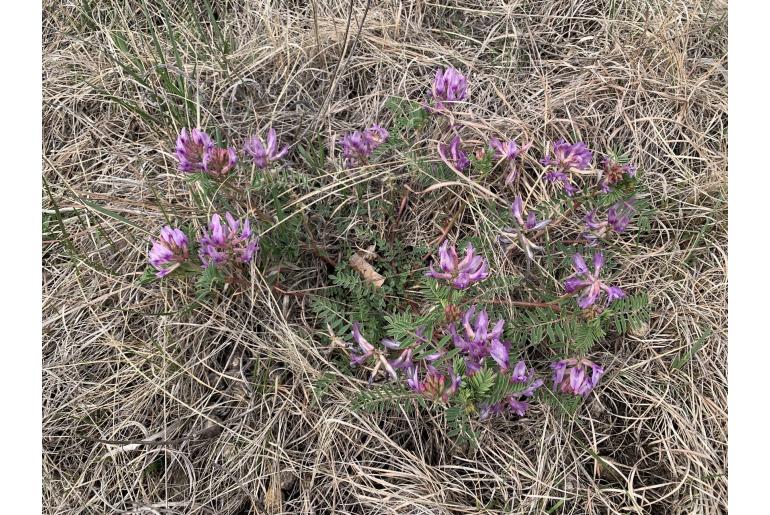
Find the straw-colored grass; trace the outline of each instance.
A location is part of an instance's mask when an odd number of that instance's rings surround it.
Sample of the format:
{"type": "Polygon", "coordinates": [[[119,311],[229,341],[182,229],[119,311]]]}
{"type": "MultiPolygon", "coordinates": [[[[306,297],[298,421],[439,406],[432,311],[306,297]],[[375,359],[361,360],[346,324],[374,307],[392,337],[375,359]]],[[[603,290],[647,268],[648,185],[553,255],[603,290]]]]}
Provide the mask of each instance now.
{"type": "MultiPolygon", "coordinates": [[[[43,401],[43,499],[46,513],[197,513],[201,514],[322,513],[721,513],[727,509],[726,247],[727,189],[727,8],[723,1],[383,0],[212,1],[217,31],[201,1],[130,0],[105,2],[44,2],[43,89],[44,218],[43,401]],[[390,95],[419,99],[431,82],[433,68],[452,64],[468,73],[472,101],[459,111],[466,139],[480,145],[491,133],[543,144],[553,137],[578,135],[598,150],[621,144],[640,169],[655,213],[649,235],[626,244],[618,259],[624,288],[649,293],[653,314],[648,330],[597,346],[595,354],[612,372],[572,420],[545,406],[534,406],[528,418],[484,424],[478,450],[453,446],[441,420],[354,412],[349,401],[366,382],[340,377],[319,401],[312,384],[331,370],[330,351],[310,332],[306,299],[272,292],[260,272],[240,294],[173,314],[190,303],[193,287],[179,282],[139,286],[150,235],[165,223],[165,214],[193,216],[190,190],[176,172],[171,150],[181,120],[161,119],[176,100],[163,81],[184,76],[195,91],[201,126],[218,128],[235,142],[271,122],[287,141],[307,141],[315,130],[329,140],[388,116],[382,106],[390,95]],[[133,58],[145,67],[137,77],[126,71],[133,58]],[[153,45],[154,33],[168,60],[161,62],[153,45]],[[230,40],[227,56],[212,41],[230,40]]],[[[448,235],[453,238],[472,230],[493,239],[494,228],[482,209],[483,185],[470,182],[444,188],[429,201],[413,196],[400,222],[409,241],[427,243],[440,236],[449,212],[464,211],[448,235]]],[[[389,179],[406,172],[397,155],[351,179],[379,186],[357,200],[338,165],[328,162],[326,187],[296,201],[291,209],[311,212],[314,205],[362,202],[361,211],[345,232],[327,238],[345,238],[357,224],[387,224],[370,218],[366,201],[388,192],[389,179]]],[[[322,261],[307,253],[286,288],[308,291],[323,286],[322,261]]],[[[492,262],[515,271],[517,265],[499,255],[492,262]]],[[[527,184],[533,203],[546,190],[527,184]]],[[[495,189],[492,200],[504,205],[509,196],[495,189]]],[[[431,142],[441,138],[437,130],[424,135],[431,142]]]]}

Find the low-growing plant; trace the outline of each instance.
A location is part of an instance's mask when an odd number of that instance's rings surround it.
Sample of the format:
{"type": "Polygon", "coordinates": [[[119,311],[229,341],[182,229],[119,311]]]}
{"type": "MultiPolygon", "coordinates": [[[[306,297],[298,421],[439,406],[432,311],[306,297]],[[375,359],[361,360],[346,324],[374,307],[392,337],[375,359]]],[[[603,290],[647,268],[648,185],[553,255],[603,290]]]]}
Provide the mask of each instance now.
{"type": "MultiPolygon", "coordinates": [[[[247,184],[235,173],[240,164],[236,148],[218,144],[200,128],[182,129],[175,146],[179,167],[201,193],[200,202],[210,211],[205,228],[194,235],[188,224],[163,226],[148,255],[155,277],[196,275],[200,298],[219,285],[242,282],[260,249],[260,239],[248,215],[260,209],[242,210],[238,194],[244,189],[261,197],[263,205],[274,207],[274,217],[263,213],[259,218],[273,222],[268,249],[282,259],[295,258],[302,239],[330,268],[323,294],[313,296],[310,303],[322,332],[335,341],[349,333],[352,338],[345,350],[353,372],[365,368],[369,384],[390,382],[362,390],[353,403],[357,408],[370,409],[390,404],[444,411],[453,438],[474,439],[471,419],[483,420],[502,415],[525,417],[533,400],[542,399],[571,411],[594,390],[606,372],[604,366],[589,357],[592,347],[613,331],[620,333],[643,326],[647,315],[646,295],[631,295],[617,284],[608,250],[628,233],[634,218],[641,210],[637,171],[620,151],[611,151],[595,166],[595,156],[586,143],[557,140],[546,146],[542,160],[524,159],[535,144],[489,137],[487,148],[470,151],[462,141],[463,126],[453,109],[468,100],[468,82],[457,69],[437,70],[432,87],[422,102],[392,99],[386,105],[395,117],[390,131],[377,124],[342,136],[338,165],[348,177],[373,166],[389,152],[405,160],[408,180],[419,183],[422,176],[470,178],[473,174],[499,182],[512,199],[508,214],[492,203],[484,207],[502,226],[494,238],[500,252],[526,260],[528,275],[502,274],[487,256],[495,254],[478,234],[470,234],[464,245],[450,243],[445,230],[434,262],[425,270],[424,259],[435,252],[431,245],[405,245],[394,232],[389,238],[357,226],[356,238],[371,245],[363,254],[360,246],[342,243],[334,260],[312,240],[312,211],[286,212],[281,187],[292,175],[276,176],[274,172],[288,155],[289,145],[280,146],[275,129],[248,138],[243,145],[244,156],[254,165],[247,184]],[[429,124],[438,124],[444,137],[435,147],[415,136],[429,124]],[[548,198],[535,207],[522,184],[532,176],[548,198]],[[368,254],[380,257],[377,270],[368,261],[368,254]],[[232,212],[245,211],[240,218],[232,212]]],[[[327,154],[314,139],[297,148],[315,177],[308,172],[292,186],[311,194],[327,154]]],[[[388,204],[363,198],[362,181],[350,180],[344,188],[355,188],[355,200],[368,203],[369,212],[384,214],[388,204]]],[[[325,218],[337,216],[342,227],[359,207],[342,205],[332,210],[317,209],[325,218]]],[[[389,177],[390,189],[401,178],[389,177]]]]}
{"type": "MultiPolygon", "coordinates": [[[[531,283],[519,290],[538,299],[502,302],[518,309],[515,316],[507,321],[501,316],[490,327],[491,313],[497,312],[492,265],[468,242],[461,257],[456,246],[444,241],[438,250],[438,257],[420,282],[419,294],[393,312],[358,317],[355,308],[330,310],[326,300],[318,302],[327,320],[336,316],[351,323],[326,323],[336,331],[351,330],[352,342],[348,352],[352,366],[368,369],[369,384],[383,378],[393,382],[362,393],[355,401],[356,407],[380,407],[384,403],[417,404],[445,411],[453,437],[473,438],[469,417],[484,420],[496,415],[525,416],[533,398],[558,399],[554,404],[572,412],[577,406],[569,397],[584,399],[598,385],[606,369],[588,358],[592,347],[613,330],[623,334],[631,326],[642,326],[648,313],[645,295],[631,295],[610,280],[611,268],[600,245],[624,236],[636,212],[636,170],[615,152],[602,160],[599,168],[594,166],[594,154],[584,142],[553,141],[540,163],[544,181],[553,186],[552,202],[526,212],[522,194],[514,194],[510,214],[511,226],[503,229],[496,240],[509,252],[521,252],[529,261],[546,260],[553,272],[561,273],[561,285],[556,286],[542,273],[542,284],[531,283]],[[540,355],[551,356],[549,394],[536,395],[547,379],[528,363],[525,354],[545,341],[550,345],[540,355]],[[582,211],[584,229],[576,234],[565,228],[567,220],[579,218],[582,211]],[[570,257],[553,263],[553,256],[570,257]]],[[[472,173],[475,167],[481,175],[499,167],[504,173],[503,185],[517,191],[517,180],[525,169],[521,158],[533,145],[490,138],[488,150],[471,154],[465,150],[452,107],[467,99],[467,81],[457,69],[438,70],[421,115],[402,107],[404,103],[391,103],[392,110],[402,112],[395,122],[402,149],[408,148],[415,163],[429,161],[431,150],[425,147],[421,156],[412,143],[403,140],[404,130],[417,126],[409,120],[433,118],[447,126],[446,141],[438,144],[435,152],[446,167],[457,173],[472,173]]],[[[356,298],[355,306],[366,305],[363,296],[356,298]]],[[[515,281],[504,277],[503,288],[515,281]]],[[[348,290],[364,289],[363,283],[348,290]]]]}

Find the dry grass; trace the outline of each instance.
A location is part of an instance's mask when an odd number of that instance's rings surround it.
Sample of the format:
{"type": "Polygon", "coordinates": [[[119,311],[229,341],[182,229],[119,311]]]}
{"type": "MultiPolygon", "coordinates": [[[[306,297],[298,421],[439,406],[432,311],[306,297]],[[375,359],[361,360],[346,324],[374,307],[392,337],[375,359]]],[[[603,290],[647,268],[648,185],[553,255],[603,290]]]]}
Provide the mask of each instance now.
{"type": "MultiPolygon", "coordinates": [[[[177,37],[184,70],[154,57],[150,29],[156,26],[161,45],[172,55],[159,1],[94,2],[90,23],[71,2],[44,2],[44,173],[52,194],[41,201],[52,227],[44,236],[44,442],[44,502],[46,513],[544,513],[717,513],[727,511],[726,261],[727,75],[726,5],[719,1],[486,1],[404,1],[356,2],[348,37],[352,42],[366,13],[356,46],[341,62],[349,4],[343,0],[227,2],[220,10],[222,32],[236,45],[224,62],[176,1],[165,16],[177,37]],[[179,216],[192,215],[190,193],[176,175],[170,149],[178,125],[144,119],[109,98],[123,99],[158,117],[173,98],[161,85],[163,72],[188,75],[198,86],[201,125],[220,128],[235,141],[271,121],[287,139],[303,139],[316,127],[328,139],[383,117],[382,103],[391,95],[420,98],[435,66],[452,63],[469,72],[473,102],[461,115],[468,140],[482,141],[485,134],[526,137],[541,145],[549,138],[577,133],[598,149],[621,143],[641,168],[656,213],[650,235],[626,248],[633,257],[621,263],[623,286],[650,294],[654,310],[648,333],[606,343],[595,351],[613,372],[572,421],[538,405],[527,419],[485,425],[479,450],[457,448],[447,440],[441,420],[411,420],[394,413],[364,414],[351,411],[349,400],[362,383],[340,378],[317,403],[311,384],[330,368],[329,353],[306,331],[304,299],[273,294],[260,274],[238,295],[178,315],[190,296],[190,285],[139,286],[149,232],[164,224],[164,208],[179,216]],[[114,43],[118,33],[148,69],[141,84],[118,64],[129,59],[114,43]],[[133,227],[89,207],[82,199],[100,203],[137,225],[133,227]],[[705,334],[702,347],[679,369],[671,364],[705,334]],[[128,447],[98,443],[92,439],[157,441],[128,447]],[[66,233],[57,224],[51,197],[56,201],[66,233]]],[[[464,211],[451,236],[476,225],[485,235],[494,235],[478,203],[478,184],[448,188],[439,200],[464,211]]],[[[444,212],[415,200],[404,217],[405,233],[417,242],[434,240],[447,220],[444,212]]],[[[328,185],[293,206],[354,202],[339,170],[328,164],[328,185]]],[[[395,159],[356,176],[383,189],[405,168],[395,159]]],[[[303,290],[321,286],[320,262],[310,257],[287,287],[303,290]]],[[[354,224],[370,223],[364,204],[354,224]]],[[[529,194],[538,199],[545,193],[534,187],[529,194]]],[[[202,31],[217,36],[207,22],[202,31]]]]}

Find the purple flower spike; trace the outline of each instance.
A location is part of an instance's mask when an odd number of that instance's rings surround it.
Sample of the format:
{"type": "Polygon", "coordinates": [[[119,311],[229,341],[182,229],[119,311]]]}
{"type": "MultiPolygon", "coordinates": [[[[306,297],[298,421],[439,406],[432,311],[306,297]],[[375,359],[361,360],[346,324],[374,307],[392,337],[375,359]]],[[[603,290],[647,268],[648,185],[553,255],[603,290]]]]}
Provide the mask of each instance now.
{"type": "Polygon", "coordinates": [[[196,128],[189,131],[183,127],[178,137],[176,143],[176,155],[179,162],[179,170],[185,172],[192,173],[204,171],[204,157],[207,151],[214,147],[214,142],[208,134],[196,128]]]}
{"type": "Polygon", "coordinates": [[[531,144],[527,144],[522,147],[518,146],[515,140],[511,140],[506,142],[502,142],[495,138],[489,140],[490,147],[495,151],[495,158],[499,161],[506,161],[508,164],[509,173],[504,181],[507,186],[514,181],[518,173],[518,169],[516,159],[525,152],[531,144]]]}
{"type": "Polygon", "coordinates": [[[231,147],[226,148],[210,147],[204,154],[203,159],[204,171],[211,176],[218,178],[224,177],[235,165],[237,161],[237,155],[235,149],[231,147]]]}
{"type": "Polygon", "coordinates": [[[148,259],[150,264],[159,271],[155,274],[159,279],[169,274],[183,263],[189,259],[188,239],[184,233],[179,229],[166,226],[161,229],[159,239],[152,241],[153,245],[149,253],[148,259]]]}
{"type": "Polygon", "coordinates": [[[578,298],[578,304],[581,308],[585,309],[595,304],[603,291],[607,296],[606,304],[625,296],[623,290],[618,287],[608,285],[601,280],[600,273],[604,263],[603,252],[596,252],[593,257],[593,271],[590,271],[582,255],[576,253],[573,257],[573,268],[576,272],[566,279],[564,283],[564,288],[567,293],[573,293],[580,291],[578,298]]]}
{"type": "Polygon", "coordinates": [[[271,127],[268,132],[266,144],[256,135],[249,137],[244,145],[244,151],[253,159],[255,166],[261,170],[266,169],[271,164],[283,158],[288,152],[288,145],[284,145],[279,151],[276,131],[271,127]]]}
{"type": "Polygon", "coordinates": [[[446,109],[445,102],[450,104],[464,100],[467,95],[467,82],[465,77],[455,68],[450,67],[444,70],[436,70],[435,76],[431,90],[429,94],[435,102],[434,109],[440,111],[446,109]]]}
{"type": "Polygon", "coordinates": [[[466,246],[465,255],[460,262],[455,247],[449,245],[448,241],[444,241],[439,250],[439,261],[440,271],[436,271],[431,264],[430,271],[425,274],[432,278],[448,281],[453,288],[461,290],[467,288],[473,284],[482,281],[488,277],[488,265],[485,259],[481,256],[475,254],[475,250],[470,243],[466,246]]]}
{"type": "Polygon", "coordinates": [[[394,369],[409,369],[414,367],[414,363],[412,359],[413,355],[413,348],[407,348],[401,353],[397,359],[389,361],[390,366],[394,369]]]}
{"type": "Polygon", "coordinates": [[[459,171],[465,170],[470,164],[467,154],[460,148],[461,140],[459,136],[454,136],[449,144],[439,144],[439,154],[444,161],[452,167],[459,171]]]}
{"type": "Polygon", "coordinates": [[[354,341],[359,347],[361,351],[361,354],[351,354],[351,365],[359,365],[368,359],[374,353],[374,346],[367,341],[360,332],[360,325],[358,322],[354,322],[352,326],[352,336],[354,341]]]}
{"type": "Polygon", "coordinates": [[[626,177],[634,177],[636,173],[636,168],[630,164],[621,165],[610,158],[604,158],[601,163],[602,173],[600,184],[601,191],[605,193],[611,191],[612,186],[623,180],[626,177]]]}
{"type": "Polygon", "coordinates": [[[604,373],[604,369],[599,365],[594,363],[587,359],[583,358],[579,360],[575,359],[564,359],[551,364],[553,372],[553,389],[564,393],[586,397],[590,392],[598,383],[604,373]]]}
{"type": "Polygon", "coordinates": [[[348,134],[343,137],[340,143],[342,147],[344,162],[346,168],[351,168],[366,163],[374,150],[387,140],[389,136],[389,132],[381,126],[374,124],[363,132],[357,131],[348,134]]]}
{"type": "Polygon", "coordinates": [[[206,231],[202,235],[199,240],[199,256],[204,267],[223,265],[229,262],[234,263],[248,263],[253,259],[258,250],[258,237],[252,233],[249,220],[237,221],[228,211],[225,215],[226,224],[222,223],[221,217],[217,214],[213,215],[206,231]]]}

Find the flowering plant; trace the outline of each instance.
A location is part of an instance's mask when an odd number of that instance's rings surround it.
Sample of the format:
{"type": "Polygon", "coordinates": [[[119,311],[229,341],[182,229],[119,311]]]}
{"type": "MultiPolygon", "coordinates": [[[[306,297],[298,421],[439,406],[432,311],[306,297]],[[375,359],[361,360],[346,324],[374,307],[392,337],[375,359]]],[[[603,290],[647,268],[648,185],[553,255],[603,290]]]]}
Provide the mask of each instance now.
{"type": "MultiPolygon", "coordinates": [[[[535,284],[523,290],[529,298],[494,299],[500,284],[522,280],[494,270],[495,248],[477,244],[477,240],[458,246],[445,236],[427,269],[419,286],[420,295],[409,300],[407,310],[382,311],[390,302],[356,275],[339,272],[333,277],[340,296],[355,296],[356,304],[373,302],[369,308],[347,312],[353,326],[346,326],[330,313],[346,312],[341,304],[316,303],[328,326],[352,337],[344,344],[353,370],[365,369],[369,384],[381,384],[369,394],[365,389],[355,403],[378,405],[386,399],[412,399],[423,405],[443,407],[456,435],[473,433],[464,416],[483,421],[496,417],[527,417],[535,405],[544,402],[560,406],[585,399],[600,386],[606,369],[589,356],[592,348],[613,328],[624,331],[630,322],[644,316],[645,296],[632,295],[612,281],[604,250],[597,248],[614,235],[621,239],[639,211],[633,168],[613,153],[601,159],[600,169],[594,166],[595,154],[585,142],[558,139],[547,145],[540,160],[527,160],[524,153],[533,151],[533,143],[489,138],[486,149],[472,148],[472,139],[465,138],[455,105],[467,99],[467,80],[454,68],[437,71],[421,117],[395,103],[393,113],[399,113],[386,137],[394,138],[391,144],[412,156],[415,147],[404,135],[432,119],[445,134],[435,147],[423,149],[439,168],[472,178],[495,175],[501,167],[500,192],[513,189],[508,226],[496,238],[505,254],[551,268],[561,280],[550,285],[546,274],[540,292],[535,284]],[[522,185],[550,192],[551,199],[538,203],[530,192],[525,203],[522,185]],[[569,254],[571,270],[559,266],[552,256],[569,254]],[[594,246],[589,267],[583,254],[594,246]],[[579,245],[567,251],[563,242],[579,245]],[[540,164],[534,172],[527,163],[540,164]],[[553,377],[545,387],[549,370],[553,377]]],[[[364,131],[350,134],[341,141],[347,166],[370,162],[373,142],[364,131]]],[[[393,269],[414,269],[414,262],[400,262],[393,269]]],[[[406,284],[400,294],[410,295],[406,284]]]]}
{"type": "MultiPolygon", "coordinates": [[[[532,141],[478,136],[478,125],[465,124],[459,103],[468,101],[468,80],[452,67],[436,71],[426,104],[406,101],[388,103],[395,116],[392,125],[378,124],[344,134],[332,147],[340,149],[342,161],[330,160],[344,177],[342,192],[349,181],[357,185],[355,200],[376,205],[364,189],[367,169],[375,169],[382,145],[409,160],[426,177],[440,181],[424,189],[420,195],[459,184],[483,193],[488,203],[478,210],[498,223],[491,239],[475,233],[461,246],[450,233],[451,223],[431,245],[408,248],[396,238],[377,238],[373,247],[388,256],[378,272],[363,254],[378,254],[359,241],[350,260],[333,259],[313,241],[313,218],[330,219],[345,209],[346,201],[325,211],[319,203],[313,217],[286,214],[281,198],[289,190],[281,181],[292,176],[292,163],[282,164],[289,156],[290,145],[280,142],[277,131],[270,126],[247,137],[238,148],[219,143],[200,128],[181,129],[174,148],[179,170],[191,177],[209,208],[197,227],[165,225],[147,254],[154,278],[197,275],[204,290],[216,283],[240,283],[266,248],[276,250],[280,261],[304,248],[334,270],[329,284],[310,303],[337,346],[344,336],[345,366],[364,371],[372,388],[363,390],[355,402],[362,405],[396,396],[445,411],[455,437],[473,433],[469,421],[527,417],[544,402],[562,406],[564,398],[578,404],[600,386],[606,370],[590,353],[610,330],[624,331],[642,315],[647,301],[621,287],[603,247],[624,238],[645,208],[637,190],[637,170],[617,151],[599,157],[585,142],[557,139],[545,145],[539,157],[532,141]],[[413,136],[431,123],[440,133],[439,140],[413,136]],[[256,227],[257,220],[272,222],[260,237],[256,227]],[[251,175],[250,185],[241,181],[244,166],[251,175]],[[505,271],[507,259],[517,263],[513,273],[505,271]],[[262,211],[266,205],[276,208],[273,216],[262,211]],[[265,173],[280,167],[285,173],[265,173]]],[[[325,167],[325,150],[312,157],[310,145],[296,145],[300,155],[309,166],[325,167]]],[[[397,234],[400,218],[414,188],[405,183],[396,218],[389,230],[397,234]]],[[[289,295],[278,282],[285,268],[279,264],[268,273],[274,291],[289,295]]],[[[341,220],[355,229],[354,239],[371,238],[362,225],[341,220]]],[[[386,198],[393,176],[378,184],[386,198]]],[[[312,192],[288,205],[301,204],[312,192]]],[[[297,181],[309,185],[307,174],[297,181]]]]}

